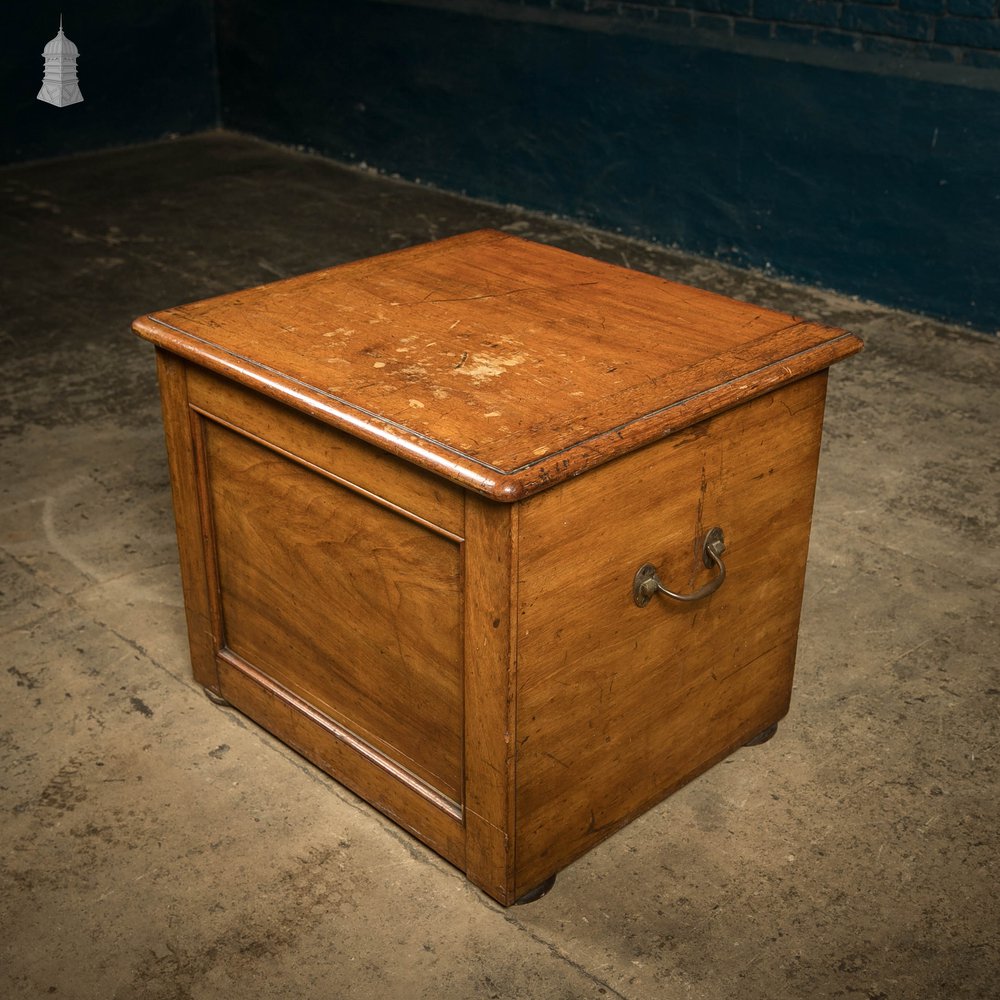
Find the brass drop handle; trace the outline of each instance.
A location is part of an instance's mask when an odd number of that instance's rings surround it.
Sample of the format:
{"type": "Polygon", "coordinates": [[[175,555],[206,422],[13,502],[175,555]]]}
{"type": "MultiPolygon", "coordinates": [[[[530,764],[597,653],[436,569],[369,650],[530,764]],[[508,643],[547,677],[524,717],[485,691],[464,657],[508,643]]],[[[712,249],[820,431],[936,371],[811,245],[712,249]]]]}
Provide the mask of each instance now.
{"type": "Polygon", "coordinates": [[[707,532],[702,541],[702,559],[707,568],[717,567],[718,571],[715,577],[699,589],[689,594],[680,594],[666,588],[659,579],[656,569],[652,564],[646,563],[636,572],[633,582],[633,596],[636,606],[645,607],[656,593],[661,593],[673,599],[684,602],[698,601],[712,594],[720,588],[726,577],[726,568],[721,558],[725,550],[724,534],[720,527],[713,527],[707,532]]]}

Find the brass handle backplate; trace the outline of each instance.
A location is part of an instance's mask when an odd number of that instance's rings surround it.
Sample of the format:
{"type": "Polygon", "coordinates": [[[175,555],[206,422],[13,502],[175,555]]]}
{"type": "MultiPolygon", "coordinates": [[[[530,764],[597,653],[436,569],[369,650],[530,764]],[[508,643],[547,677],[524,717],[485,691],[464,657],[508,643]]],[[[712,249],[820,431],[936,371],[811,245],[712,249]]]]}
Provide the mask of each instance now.
{"type": "Polygon", "coordinates": [[[707,568],[716,567],[718,571],[715,577],[699,589],[689,594],[681,594],[670,590],[663,585],[658,576],[656,568],[650,563],[643,564],[636,573],[633,582],[633,598],[637,606],[645,607],[656,593],[661,593],[675,600],[686,602],[692,602],[705,598],[719,589],[726,578],[726,568],[722,559],[725,548],[724,533],[720,527],[713,527],[707,532],[702,541],[702,559],[707,568]]]}

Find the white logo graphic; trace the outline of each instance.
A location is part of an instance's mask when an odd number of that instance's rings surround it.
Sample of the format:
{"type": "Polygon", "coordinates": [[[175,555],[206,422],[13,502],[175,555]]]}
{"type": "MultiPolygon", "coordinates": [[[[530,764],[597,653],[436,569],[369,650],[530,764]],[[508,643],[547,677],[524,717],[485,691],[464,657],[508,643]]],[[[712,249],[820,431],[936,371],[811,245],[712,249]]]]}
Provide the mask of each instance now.
{"type": "Polygon", "coordinates": [[[83,98],[78,85],[76,63],[79,53],[76,45],[64,35],[61,15],[58,34],[46,44],[43,51],[44,69],[44,77],[37,99],[60,107],[82,102],[83,98]]]}

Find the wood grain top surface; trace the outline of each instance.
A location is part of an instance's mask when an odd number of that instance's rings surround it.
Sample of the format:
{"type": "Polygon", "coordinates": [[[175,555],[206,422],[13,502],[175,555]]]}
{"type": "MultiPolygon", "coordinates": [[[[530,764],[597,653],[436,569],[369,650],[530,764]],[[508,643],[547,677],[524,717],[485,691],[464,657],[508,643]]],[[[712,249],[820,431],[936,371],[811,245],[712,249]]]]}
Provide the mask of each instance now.
{"type": "Polygon", "coordinates": [[[135,320],[135,331],[165,349],[242,382],[493,499],[516,500],[855,353],[863,344],[851,334],[498,232],[480,231],[154,313],[135,320]]]}

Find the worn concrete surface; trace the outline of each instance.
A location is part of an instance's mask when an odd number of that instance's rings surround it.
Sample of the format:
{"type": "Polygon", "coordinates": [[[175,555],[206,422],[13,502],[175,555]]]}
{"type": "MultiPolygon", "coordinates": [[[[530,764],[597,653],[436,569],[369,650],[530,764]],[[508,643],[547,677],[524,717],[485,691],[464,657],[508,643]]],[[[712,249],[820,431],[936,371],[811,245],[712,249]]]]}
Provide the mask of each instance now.
{"type": "Polygon", "coordinates": [[[4,377],[0,386],[0,587],[3,603],[0,691],[0,996],[96,998],[566,998],[982,998],[998,996],[997,808],[1000,431],[1000,343],[933,322],[560,223],[416,188],[234,136],[212,136],[0,171],[0,328],[4,377]],[[137,313],[489,224],[853,329],[867,338],[867,352],[835,369],[832,380],[792,710],[773,742],[727,760],[561,874],[554,891],[536,904],[504,911],[469,886],[460,874],[238,714],[210,705],[190,679],[151,349],[127,331],[137,313]]]}

